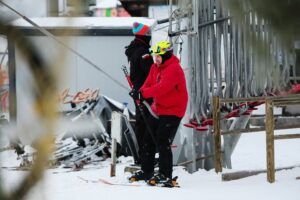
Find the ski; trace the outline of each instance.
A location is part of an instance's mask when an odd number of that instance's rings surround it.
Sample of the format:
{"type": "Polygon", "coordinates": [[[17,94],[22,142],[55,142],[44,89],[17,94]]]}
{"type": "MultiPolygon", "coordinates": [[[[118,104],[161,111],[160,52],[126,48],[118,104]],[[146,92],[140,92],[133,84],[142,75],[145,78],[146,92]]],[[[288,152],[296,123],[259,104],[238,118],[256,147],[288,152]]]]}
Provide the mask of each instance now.
{"type": "Polygon", "coordinates": [[[131,186],[135,187],[146,186],[144,185],[129,183],[116,183],[106,180],[102,178],[101,178],[99,179],[98,180],[98,181],[107,185],[111,185],[126,186],[131,186]]]}
{"type": "Polygon", "coordinates": [[[126,183],[115,183],[102,178],[101,178],[97,180],[90,180],[83,178],[79,176],[76,177],[83,181],[87,183],[101,183],[112,186],[114,185],[121,186],[130,186],[134,187],[145,186],[143,185],[136,184],[126,183]]]}
{"type": "MultiPolygon", "coordinates": [[[[101,183],[106,185],[115,186],[121,186],[136,187],[140,187],[144,186],[151,187],[175,188],[180,188],[180,187],[176,181],[178,177],[174,177],[172,180],[176,182],[176,184],[172,185],[159,184],[155,185],[150,185],[145,182],[142,183],[144,184],[137,184],[128,182],[124,183],[110,181],[106,179],[102,178],[100,178],[97,180],[90,180],[83,178],[79,176],[76,177],[83,181],[87,183],[101,183]]],[[[141,182],[142,181],[138,182],[141,183],[141,182]]]]}

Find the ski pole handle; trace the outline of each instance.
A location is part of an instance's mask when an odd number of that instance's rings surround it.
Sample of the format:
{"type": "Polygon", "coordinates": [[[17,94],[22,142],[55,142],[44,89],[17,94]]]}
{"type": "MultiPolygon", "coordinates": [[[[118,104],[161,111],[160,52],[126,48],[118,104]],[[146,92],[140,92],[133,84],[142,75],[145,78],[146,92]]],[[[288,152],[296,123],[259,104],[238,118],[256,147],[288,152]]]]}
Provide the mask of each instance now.
{"type": "Polygon", "coordinates": [[[130,78],[130,76],[128,71],[125,65],[122,65],[122,69],[127,80],[130,87],[131,88],[133,88],[133,84],[130,78]]]}

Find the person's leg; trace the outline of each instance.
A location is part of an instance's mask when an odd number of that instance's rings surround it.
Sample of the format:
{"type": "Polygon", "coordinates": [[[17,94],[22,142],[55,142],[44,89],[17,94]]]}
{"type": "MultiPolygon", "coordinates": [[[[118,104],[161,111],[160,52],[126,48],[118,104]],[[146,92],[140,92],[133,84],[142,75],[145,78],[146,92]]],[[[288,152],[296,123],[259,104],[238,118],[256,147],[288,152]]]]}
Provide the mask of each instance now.
{"type": "MultiPolygon", "coordinates": [[[[139,148],[139,153],[138,151],[140,158],[141,156],[141,151],[143,144],[143,140],[146,133],[147,127],[146,129],[145,121],[138,107],[136,107],[136,114],[135,121],[136,119],[135,126],[135,133],[137,140],[137,141],[139,148]]],[[[145,116],[146,119],[148,119],[149,113],[146,108],[141,108],[144,110],[143,112],[145,116]]]]}
{"type": "Polygon", "coordinates": [[[157,131],[159,159],[159,173],[163,175],[167,178],[172,178],[173,164],[173,157],[172,153],[171,146],[172,143],[180,123],[181,120],[182,119],[174,116],[160,116],[159,123],[157,131]]]}
{"type": "MultiPolygon", "coordinates": [[[[151,133],[147,130],[143,140],[143,145],[141,151],[141,168],[144,173],[149,177],[146,178],[150,179],[154,172],[155,161],[156,145],[152,138],[151,133]]],[[[155,138],[156,136],[155,132],[158,122],[159,121],[151,116],[149,116],[147,122],[152,131],[152,135],[153,133],[155,138]]]]}
{"type": "MultiPolygon", "coordinates": [[[[144,121],[142,117],[138,107],[136,107],[135,125],[135,133],[139,149],[138,154],[140,159],[141,157],[141,151],[143,144],[142,145],[144,135],[146,130],[145,131],[144,121]]],[[[142,161],[138,160],[137,159],[136,164],[140,164],[141,162],[142,161]]]]}

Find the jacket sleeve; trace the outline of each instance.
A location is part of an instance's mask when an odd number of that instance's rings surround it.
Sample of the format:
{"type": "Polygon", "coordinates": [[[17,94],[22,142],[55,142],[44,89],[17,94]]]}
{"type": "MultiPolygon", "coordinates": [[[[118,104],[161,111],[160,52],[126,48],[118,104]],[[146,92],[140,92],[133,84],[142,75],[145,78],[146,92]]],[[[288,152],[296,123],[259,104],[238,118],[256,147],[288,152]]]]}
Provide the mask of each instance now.
{"type": "Polygon", "coordinates": [[[141,86],[140,91],[141,91],[145,88],[146,88],[150,87],[153,83],[153,71],[154,67],[151,66],[150,69],[150,71],[143,85],[141,86]]]}
{"type": "Polygon", "coordinates": [[[148,88],[146,84],[141,90],[141,92],[144,98],[153,98],[158,97],[165,94],[174,89],[180,79],[180,77],[178,77],[179,74],[176,66],[171,66],[167,68],[159,83],[152,86],[148,84],[148,88]]]}
{"type": "Polygon", "coordinates": [[[148,51],[145,51],[141,52],[139,67],[140,65],[142,69],[142,70],[147,77],[148,73],[149,75],[150,69],[153,63],[153,59],[151,55],[148,51]]]}

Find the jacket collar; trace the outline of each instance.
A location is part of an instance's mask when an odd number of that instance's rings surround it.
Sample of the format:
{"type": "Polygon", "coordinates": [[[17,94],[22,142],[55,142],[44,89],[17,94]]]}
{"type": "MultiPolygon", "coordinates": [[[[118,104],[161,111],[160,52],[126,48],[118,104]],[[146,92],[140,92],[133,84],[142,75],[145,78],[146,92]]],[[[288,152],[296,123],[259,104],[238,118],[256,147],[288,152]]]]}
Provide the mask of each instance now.
{"type": "Polygon", "coordinates": [[[157,68],[162,69],[167,67],[168,66],[173,63],[179,63],[179,60],[176,56],[172,55],[169,59],[165,61],[162,65],[158,66],[156,65],[157,68]]]}
{"type": "Polygon", "coordinates": [[[148,48],[151,46],[148,44],[143,40],[139,38],[135,38],[134,41],[143,45],[147,47],[148,48]]]}

